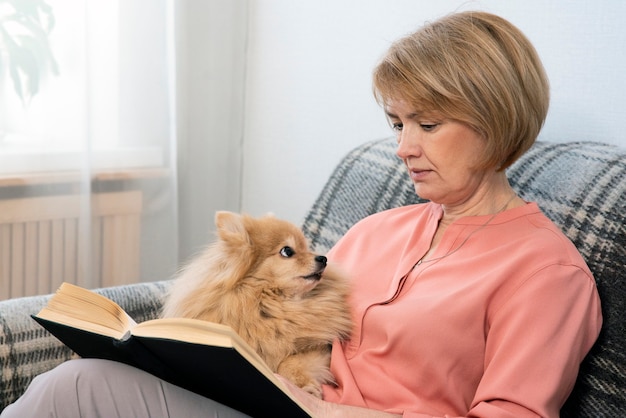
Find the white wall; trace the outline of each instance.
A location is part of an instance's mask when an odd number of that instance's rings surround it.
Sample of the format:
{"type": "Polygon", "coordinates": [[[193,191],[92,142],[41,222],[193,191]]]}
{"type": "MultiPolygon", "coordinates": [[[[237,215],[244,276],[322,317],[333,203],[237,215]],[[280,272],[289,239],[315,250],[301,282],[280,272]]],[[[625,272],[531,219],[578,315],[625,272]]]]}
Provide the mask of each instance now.
{"type": "Polygon", "coordinates": [[[244,77],[247,24],[247,0],[181,0],[175,2],[177,66],[177,132],[179,259],[185,261],[213,238],[214,214],[216,210],[231,210],[238,211],[240,206],[243,121],[244,77]]]}
{"type": "Polygon", "coordinates": [[[255,0],[249,2],[242,188],[242,210],[255,215],[270,212],[299,223],[323,186],[333,167],[348,150],[365,141],[391,135],[381,111],[371,96],[370,73],[377,60],[392,40],[418,27],[424,22],[456,10],[480,9],[500,14],[521,28],[536,46],[543,60],[552,84],[551,109],[541,138],[556,141],[594,140],[626,145],[626,59],[623,52],[626,44],[626,29],[623,23],[626,12],[626,2],[606,0],[593,1],[489,0],[469,2],[458,0],[337,0],[332,1],[255,0]]]}

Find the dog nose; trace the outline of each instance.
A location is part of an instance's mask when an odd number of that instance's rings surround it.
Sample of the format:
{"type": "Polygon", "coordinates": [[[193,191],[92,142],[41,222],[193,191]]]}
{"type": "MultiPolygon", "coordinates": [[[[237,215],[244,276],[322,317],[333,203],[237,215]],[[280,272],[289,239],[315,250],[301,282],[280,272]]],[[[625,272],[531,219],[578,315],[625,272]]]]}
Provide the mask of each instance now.
{"type": "Polygon", "coordinates": [[[324,267],[327,263],[327,257],[326,257],[322,255],[318,255],[315,257],[315,261],[323,265],[324,267]]]}

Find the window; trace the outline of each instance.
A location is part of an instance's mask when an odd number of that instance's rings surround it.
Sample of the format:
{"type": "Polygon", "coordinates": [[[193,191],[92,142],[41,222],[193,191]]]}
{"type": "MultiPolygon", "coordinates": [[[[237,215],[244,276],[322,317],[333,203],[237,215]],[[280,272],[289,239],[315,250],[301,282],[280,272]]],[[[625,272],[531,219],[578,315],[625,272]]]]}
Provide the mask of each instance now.
{"type": "Polygon", "coordinates": [[[110,0],[104,1],[49,0],[0,3],[0,19],[5,35],[5,42],[0,41],[0,92],[0,174],[82,169],[87,164],[94,169],[161,167],[165,165],[172,130],[171,101],[171,72],[166,2],[149,0],[127,2],[110,0]],[[36,51],[36,68],[32,71],[39,85],[31,98],[26,83],[33,79],[24,69],[20,69],[20,80],[24,87],[22,97],[17,92],[8,67],[11,59],[7,50],[6,34],[14,40],[36,51]],[[34,23],[39,23],[41,31],[34,30],[32,22],[25,26],[11,18],[26,11],[16,8],[36,5],[34,23]],[[46,41],[49,47],[50,57],[45,54],[46,41]]]}

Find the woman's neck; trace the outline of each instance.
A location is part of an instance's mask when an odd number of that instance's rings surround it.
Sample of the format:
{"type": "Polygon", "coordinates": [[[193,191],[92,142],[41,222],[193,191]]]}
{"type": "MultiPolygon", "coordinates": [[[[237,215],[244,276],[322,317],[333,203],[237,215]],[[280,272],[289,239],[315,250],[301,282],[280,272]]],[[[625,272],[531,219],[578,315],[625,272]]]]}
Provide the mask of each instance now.
{"type": "Polygon", "coordinates": [[[522,206],[524,202],[511,187],[504,173],[495,173],[491,179],[480,187],[465,201],[454,204],[448,204],[442,203],[443,215],[439,225],[440,229],[446,227],[461,218],[471,216],[480,216],[496,214],[512,208],[522,206]]]}

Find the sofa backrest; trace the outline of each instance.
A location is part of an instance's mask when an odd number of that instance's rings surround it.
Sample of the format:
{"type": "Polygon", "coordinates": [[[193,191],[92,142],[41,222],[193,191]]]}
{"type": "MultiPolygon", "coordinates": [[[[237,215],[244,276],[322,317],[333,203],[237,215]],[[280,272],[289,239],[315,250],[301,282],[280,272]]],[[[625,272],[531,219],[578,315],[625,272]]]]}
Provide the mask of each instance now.
{"type": "MultiPolygon", "coordinates": [[[[626,276],[626,150],[612,145],[588,142],[560,143],[539,142],[507,171],[512,185],[525,200],[537,202],[547,216],[553,220],[575,244],[593,272],[603,305],[604,325],[599,339],[582,365],[578,380],[572,394],[561,412],[561,417],[583,417],[626,416],[626,291],[624,283],[626,276]]],[[[366,143],[351,151],[337,166],[303,223],[303,230],[317,252],[324,253],[354,224],[365,216],[390,208],[419,202],[402,162],[395,156],[395,139],[389,138],[366,143]]]]}

